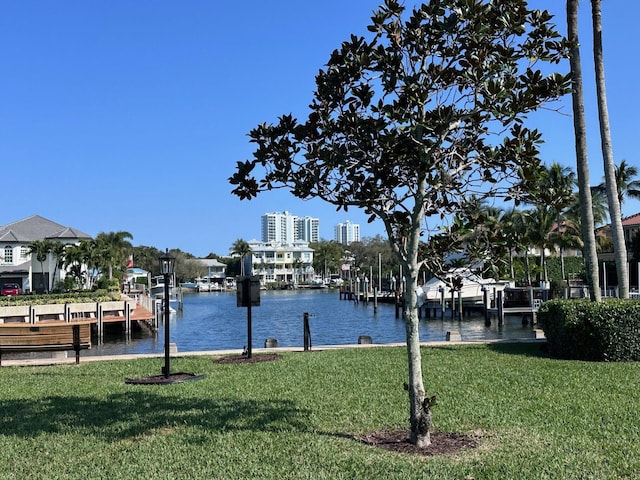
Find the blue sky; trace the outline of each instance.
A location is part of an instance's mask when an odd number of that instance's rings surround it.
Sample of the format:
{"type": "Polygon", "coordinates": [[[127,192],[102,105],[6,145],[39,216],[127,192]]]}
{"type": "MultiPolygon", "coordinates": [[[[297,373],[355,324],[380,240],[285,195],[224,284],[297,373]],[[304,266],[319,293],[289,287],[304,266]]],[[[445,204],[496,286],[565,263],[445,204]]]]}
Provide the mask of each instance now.
{"type": "MultiPolygon", "coordinates": [[[[94,1],[0,0],[0,160],[3,164],[1,225],[36,214],[95,236],[98,232],[131,231],[134,245],[178,248],[202,257],[211,252],[225,256],[234,240],[259,238],[262,213],[287,210],[296,215],[319,217],[321,238],[333,239],[333,225],[348,220],[360,224],[363,237],[384,233],[380,223],[367,224],[361,211],[340,212],[320,201],[302,201],[283,191],[264,193],[255,200],[241,202],[231,195],[227,179],[233,172],[237,161],[249,158],[253,150],[246,134],[259,123],[274,121],[285,112],[304,118],[314,90],[314,77],[336,47],[352,33],[363,34],[378,0],[325,0],[318,2],[291,0],[228,2],[210,1],[128,0],[94,1]]],[[[604,38],[608,96],[615,159],[639,165],[637,152],[640,135],[636,28],[640,12],[640,2],[603,1],[604,38]]],[[[537,114],[531,119],[546,135],[541,157],[547,164],[556,161],[575,168],[570,98],[560,103],[564,113],[537,114]]],[[[602,175],[591,51],[590,2],[581,2],[582,39],[592,185],[600,182],[602,175]]],[[[561,31],[565,32],[564,0],[534,0],[529,5],[551,10],[561,31]]],[[[622,214],[640,213],[640,202],[626,201],[622,214]]]]}

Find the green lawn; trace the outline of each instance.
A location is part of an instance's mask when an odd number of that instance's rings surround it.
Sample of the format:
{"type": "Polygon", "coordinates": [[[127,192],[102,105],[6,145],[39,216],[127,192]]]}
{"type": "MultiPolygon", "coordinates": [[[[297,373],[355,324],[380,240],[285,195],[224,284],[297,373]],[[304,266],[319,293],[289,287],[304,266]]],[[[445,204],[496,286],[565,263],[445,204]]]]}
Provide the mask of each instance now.
{"type": "Polygon", "coordinates": [[[639,478],[640,466],[640,364],[558,361],[545,357],[538,344],[503,344],[482,346],[446,346],[423,348],[424,374],[428,391],[439,396],[434,412],[436,430],[478,435],[479,448],[448,456],[420,458],[388,452],[356,442],[351,436],[383,428],[403,427],[407,424],[407,399],[403,386],[407,362],[404,348],[373,348],[287,353],[278,361],[247,365],[221,365],[209,357],[182,357],[172,360],[172,370],[207,374],[204,380],[166,386],[126,385],[124,379],[159,374],[163,359],[147,359],[38,367],[0,367],[0,478],[33,479],[247,479],[251,478],[350,479],[358,478],[409,479],[427,478],[442,479],[572,479],[639,478]]]}

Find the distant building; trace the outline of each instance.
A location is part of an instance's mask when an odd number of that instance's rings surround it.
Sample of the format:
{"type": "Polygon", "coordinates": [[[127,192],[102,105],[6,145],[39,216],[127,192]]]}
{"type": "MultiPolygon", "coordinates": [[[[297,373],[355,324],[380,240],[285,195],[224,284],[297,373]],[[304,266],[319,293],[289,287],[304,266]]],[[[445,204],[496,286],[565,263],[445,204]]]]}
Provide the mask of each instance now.
{"type": "Polygon", "coordinates": [[[277,242],[285,244],[291,244],[297,241],[315,242],[319,241],[319,219],[307,216],[301,218],[286,211],[281,213],[277,212],[264,214],[261,218],[261,236],[262,242],[277,242]]]}
{"type": "Polygon", "coordinates": [[[347,222],[337,224],[335,227],[335,234],[334,238],[336,242],[342,244],[347,245],[353,242],[360,242],[360,225],[352,223],[349,221],[345,221],[347,222]]]}
{"type": "Polygon", "coordinates": [[[308,242],[298,241],[288,244],[277,242],[260,242],[256,240],[248,241],[251,251],[249,264],[251,275],[259,277],[261,284],[277,283],[286,284],[306,283],[313,275],[313,250],[309,247],[308,242]]]}
{"type": "Polygon", "coordinates": [[[295,227],[294,239],[309,242],[319,242],[319,219],[307,216],[296,218],[295,227]]]}
{"type": "Polygon", "coordinates": [[[75,228],[62,225],[38,215],[34,215],[0,227],[0,285],[7,283],[17,283],[24,292],[42,292],[52,290],[56,283],[63,280],[67,273],[65,269],[57,267],[57,259],[53,253],[49,252],[43,262],[38,261],[35,254],[28,254],[29,246],[32,241],[43,240],[65,244],[77,244],[82,240],[89,240],[91,236],[75,228]]]}

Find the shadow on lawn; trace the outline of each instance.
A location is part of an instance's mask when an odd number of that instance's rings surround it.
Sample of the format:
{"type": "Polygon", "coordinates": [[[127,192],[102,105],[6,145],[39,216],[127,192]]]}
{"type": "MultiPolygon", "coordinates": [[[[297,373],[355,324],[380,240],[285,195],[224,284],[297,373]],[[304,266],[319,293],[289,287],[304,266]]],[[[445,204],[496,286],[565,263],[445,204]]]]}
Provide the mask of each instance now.
{"type": "Polygon", "coordinates": [[[499,342],[497,343],[492,343],[488,344],[488,349],[495,352],[503,354],[526,356],[526,357],[547,358],[551,358],[548,351],[546,342],[518,343],[499,342]]]}
{"type": "Polygon", "coordinates": [[[222,399],[172,398],[148,392],[128,392],[111,395],[105,399],[76,396],[52,396],[36,400],[17,399],[0,401],[0,431],[5,435],[17,435],[25,437],[34,437],[44,433],[60,433],[75,432],[115,440],[119,440],[147,435],[151,432],[174,427],[196,427],[212,431],[307,431],[309,423],[309,412],[296,407],[295,403],[287,400],[258,401],[254,400],[222,399]]]}

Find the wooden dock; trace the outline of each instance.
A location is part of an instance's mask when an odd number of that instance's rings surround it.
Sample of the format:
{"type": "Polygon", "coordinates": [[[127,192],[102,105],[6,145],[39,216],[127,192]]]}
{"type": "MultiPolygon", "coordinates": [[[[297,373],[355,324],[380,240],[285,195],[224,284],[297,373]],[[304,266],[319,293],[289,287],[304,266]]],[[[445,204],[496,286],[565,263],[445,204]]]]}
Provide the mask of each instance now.
{"type": "Polygon", "coordinates": [[[154,314],[144,306],[128,297],[118,301],[55,304],[39,305],[28,305],[0,307],[0,325],[17,325],[24,324],[33,326],[42,324],[65,323],[71,323],[81,321],[91,324],[96,331],[99,341],[103,339],[105,326],[111,324],[122,324],[125,334],[130,335],[133,322],[140,322],[151,323],[154,318],[154,314]]]}

